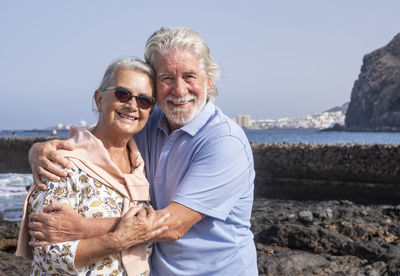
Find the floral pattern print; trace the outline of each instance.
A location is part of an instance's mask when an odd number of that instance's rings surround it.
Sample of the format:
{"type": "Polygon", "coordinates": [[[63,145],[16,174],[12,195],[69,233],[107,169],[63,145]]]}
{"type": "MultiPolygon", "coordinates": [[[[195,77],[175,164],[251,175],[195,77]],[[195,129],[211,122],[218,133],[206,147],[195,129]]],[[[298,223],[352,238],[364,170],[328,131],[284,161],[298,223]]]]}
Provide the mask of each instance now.
{"type": "MultiPolygon", "coordinates": [[[[43,206],[48,204],[52,201],[57,201],[68,204],[80,214],[85,217],[91,218],[114,217],[118,217],[122,215],[123,197],[118,192],[90,177],[74,165],[69,172],[69,177],[63,178],[58,182],[45,181],[48,188],[46,192],[37,187],[32,193],[29,199],[28,208],[29,213],[42,211],[43,206]]],[[[125,270],[122,265],[120,253],[111,255],[85,267],[78,269],[74,267],[74,260],[79,240],[75,240],[51,245],[44,247],[35,247],[33,253],[33,260],[32,264],[31,275],[127,275],[125,270]]]]}

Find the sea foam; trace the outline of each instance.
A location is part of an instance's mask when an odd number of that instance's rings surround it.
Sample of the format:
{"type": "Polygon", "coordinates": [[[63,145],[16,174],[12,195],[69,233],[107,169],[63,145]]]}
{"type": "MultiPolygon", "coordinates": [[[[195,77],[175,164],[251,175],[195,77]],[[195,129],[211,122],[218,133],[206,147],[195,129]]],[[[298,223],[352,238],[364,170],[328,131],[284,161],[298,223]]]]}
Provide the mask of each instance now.
{"type": "Polygon", "coordinates": [[[13,221],[20,221],[22,214],[23,203],[27,193],[27,187],[33,184],[33,179],[31,174],[24,174],[8,173],[6,174],[0,174],[0,212],[3,216],[4,220],[13,221]]]}

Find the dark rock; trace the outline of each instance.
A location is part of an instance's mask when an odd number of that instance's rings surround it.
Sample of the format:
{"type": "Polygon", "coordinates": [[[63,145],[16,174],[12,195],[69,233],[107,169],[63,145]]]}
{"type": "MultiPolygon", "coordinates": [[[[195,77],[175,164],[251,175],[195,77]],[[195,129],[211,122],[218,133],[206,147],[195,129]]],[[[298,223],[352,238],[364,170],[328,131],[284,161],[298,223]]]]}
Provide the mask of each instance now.
{"type": "Polygon", "coordinates": [[[2,221],[0,224],[0,238],[4,238],[8,239],[17,238],[19,233],[20,222],[16,222],[2,221]]]}
{"type": "Polygon", "coordinates": [[[29,275],[31,265],[31,261],[24,259],[25,258],[15,256],[16,245],[19,232],[20,223],[16,222],[2,221],[0,224],[0,275],[29,275]]]}
{"type": "Polygon", "coordinates": [[[31,261],[29,261],[21,257],[17,257],[12,253],[8,253],[0,251],[0,275],[8,275],[6,276],[13,275],[17,276],[19,275],[24,276],[29,275],[31,266],[31,261]]]}
{"type": "Polygon", "coordinates": [[[308,211],[300,211],[299,213],[299,217],[300,221],[307,223],[311,223],[313,220],[313,216],[312,212],[308,211]]]}
{"type": "Polygon", "coordinates": [[[345,126],[337,123],[332,126],[332,127],[320,130],[322,132],[328,132],[341,131],[345,131],[347,130],[345,126]]]}
{"type": "MultiPolygon", "coordinates": [[[[0,137],[0,173],[31,173],[30,166],[28,160],[28,153],[30,148],[34,143],[45,141],[56,138],[40,137],[25,137],[27,138],[15,137],[0,137]]],[[[62,139],[61,137],[57,139],[62,139]]]]}
{"type": "Polygon", "coordinates": [[[340,145],[294,144],[277,143],[271,144],[261,144],[253,143],[252,146],[256,171],[255,188],[255,196],[259,197],[304,200],[350,200],[357,203],[400,204],[400,159],[400,145],[344,144],[340,145]]]}
{"type": "MultiPolygon", "coordinates": [[[[400,235],[398,229],[399,225],[398,206],[384,205],[362,205],[347,201],[302,201],[255,199],[251,221],[257,249],[259,275],[280,275],[284,276],[299,275],[400,275],[400,235]],[[297,214],[306,211],[308,217],[312,213],[312,222],[304,223],[297,214]],[[360,215],[366,210],[368,215],[360,215]]],[[[7,252],[0,251],[0,275],[29,275],[30,261],[14,256],[15,247],[7,252]]],[[[0,225],[0,238],[15,239],[18,234],[19,223],[3,221],[0,225]]]]}
{"type": "Polygon", "coordinates": [[[371,53],[364,56],[363,63],[359,77],[355,82],[351,94],[351,101],[347,110],[345,121],[346,129],[350,130],[365,131],[400,131],[400,34],[397,34],[389,44],[371,53]]]}
{"type": "Polygon", "coordinates": [[[252,229],[255,235],[258,255],[258,266],[260,275],[400,275],[400,236],[398,230],[400,216],[396,216],[397,207],[385,205],[364,205],[356,204],[350,201],[322,201],[318,202],[306,201],[274,200],[260,200],[255,200],[252,221],[252,229]],[[306,209],[313,214],[313,223],[305,223],[299,219],[289,219],[284,214],[298,214],[306,209]],[[330,219],[323,215],[318,215],[329,209],[330,219]],[[360,215],[366,211],[368,215],[360,215]]]}

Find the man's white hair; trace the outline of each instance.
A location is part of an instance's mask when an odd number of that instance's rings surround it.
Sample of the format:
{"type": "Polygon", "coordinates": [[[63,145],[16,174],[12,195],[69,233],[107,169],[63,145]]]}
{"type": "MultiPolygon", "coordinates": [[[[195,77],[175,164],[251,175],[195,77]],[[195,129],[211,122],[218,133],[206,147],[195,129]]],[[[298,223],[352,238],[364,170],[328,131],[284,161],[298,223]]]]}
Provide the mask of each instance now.
{"type": "Polygon", "coordinates": [[[215,84],[218,79],[220,74],[220,70],[217,64],[212,59],[210,55],[210,50],[204,41],[198,33],[188,28],[184,27],[170,28],[163,27],[157,31],[148,39],[145,49],[145,59],[155,70],[155,59],[157,54],[166,54],[170,49],[177,48],[183,48],[188,49],[194,52],[199,56],[201,65],[208,78],[212,80],[213,85],[207,94],[207,101],[215,99],[218,94],[215,84]]]}

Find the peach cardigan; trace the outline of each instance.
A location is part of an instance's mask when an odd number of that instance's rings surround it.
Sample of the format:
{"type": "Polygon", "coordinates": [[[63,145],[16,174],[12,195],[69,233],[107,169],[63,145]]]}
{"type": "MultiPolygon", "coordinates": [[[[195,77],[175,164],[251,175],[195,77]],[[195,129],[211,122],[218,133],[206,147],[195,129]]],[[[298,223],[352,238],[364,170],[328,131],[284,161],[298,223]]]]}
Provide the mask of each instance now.
{"type": "MultiPolygon", "coordinates": [[[[149,194],[149,184],[144,173],[144,162],[133,139],[130,140],[128,144],[134,169],[131,174],[123,174],[111,159],[101,140],[97,139],[91,132],[83,128],[71,127],[69,142],[75,147],[73,151],[59,150],[63,155],[68,158],[80,169],[86,173],[91,177],[112,188],[120,193],[124,197],[123,214],[131,207],[135,205],[138,201],[147,201],[150,199],[149,194]]],[[[149,269],[146,253],[146,245],[140,245],[121,251],[123,266],[129,275],[136,275],[149,269]]],[[[32,185],[25,200],[16,255],[32,259],[32,250],[28,244],[30,237],[28,230],[27,205],[29,197],[35,185],[32,185]]]]}

